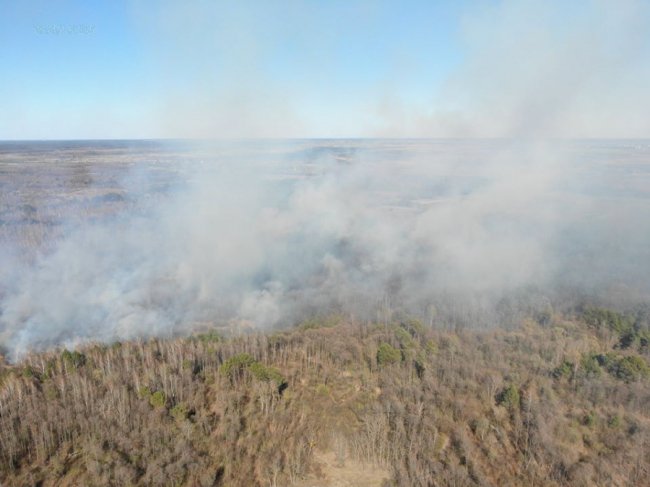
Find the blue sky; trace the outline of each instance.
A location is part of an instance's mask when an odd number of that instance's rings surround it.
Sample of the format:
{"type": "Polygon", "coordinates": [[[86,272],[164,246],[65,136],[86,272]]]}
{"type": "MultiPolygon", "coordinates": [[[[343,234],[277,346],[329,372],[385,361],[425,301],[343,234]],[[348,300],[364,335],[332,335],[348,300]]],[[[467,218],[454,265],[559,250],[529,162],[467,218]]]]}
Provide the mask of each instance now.
{"type": "MultiPolygon", "coordinates": [[[[181,99],[190,105],[208,104],[215,110],[236,111],[237,98],[254,99],[260,91],[267,97],[290,98],[292,118],[298,119],[287,128],[286,136],[357,136],[355,125],[371,122],[372,114],[364,112],[383,91],[412,104],[429,101],[461,55],[457,39],[461,2],[417,2],[407,5],[397,2],[220,2],[149,2],[13,1],[3,0],[0,18],[0,59],[3,65],[0,92],[0,138],[174,137],[173,129],[158,119],[171,117],[167,110],[181,99]]],[[[201,114],[199,122],[189,121],[189,125],[201,124],[209,115],[201,114]]],[[[248,136],[244,122],[240,133],[226,135],[248,136]]],[[[209,130],[198,129],[198,136],[209,136],[209,130]]],[[[192,135],[192,131],[179,130],[179,136],[192,135]]],[[[279,117],[287,111],[279,106],[279,117]]],[[[249,135],[258,136],[255,126],[249,135]]],[[[274,111],[274,104],[263,109],[274,111]]]]}
{"type": "Polygon", "coordinates": [[[636,107],[648,100],[645,87],[650,79],[646,2],[581,0],[574,2],[515,0],[382,2],[378,1],[164,1],[156,2],[130,1],[0,0],[0,139],[154,138],[428,136],[503,136],[536,134],[570,136],[649,135],[646,112],[636,107]]]}

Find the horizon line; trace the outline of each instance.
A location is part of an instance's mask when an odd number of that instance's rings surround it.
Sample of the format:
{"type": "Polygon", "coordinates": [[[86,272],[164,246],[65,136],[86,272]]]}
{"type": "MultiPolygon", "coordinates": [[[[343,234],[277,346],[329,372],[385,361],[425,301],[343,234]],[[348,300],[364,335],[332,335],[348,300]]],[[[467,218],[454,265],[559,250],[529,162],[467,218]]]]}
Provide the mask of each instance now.
{"type": "Polygon", "coordinates": [[[482,136],[414,137],[371,137],[355,136],[345,137],[341,136],[325,137],[226,137],[220,138],[168,137],[116,138],[55,138],[35,139],[31,138],[5,139],[0,139],[0,143],[53,142],[143,142],[231,142],[258,141],[310,141],[321,140],[326,141],[339,140],[343,141],[362,140],[428,141],[476,140],[489,141],[509,140],[532,141],[596,141],[600,140],[621,141],[645,141],[650,140],[650,136],[644,137],[597,137],[593,136],[585,137],[529,137],[511,136],[489,137],[482,136]]]}

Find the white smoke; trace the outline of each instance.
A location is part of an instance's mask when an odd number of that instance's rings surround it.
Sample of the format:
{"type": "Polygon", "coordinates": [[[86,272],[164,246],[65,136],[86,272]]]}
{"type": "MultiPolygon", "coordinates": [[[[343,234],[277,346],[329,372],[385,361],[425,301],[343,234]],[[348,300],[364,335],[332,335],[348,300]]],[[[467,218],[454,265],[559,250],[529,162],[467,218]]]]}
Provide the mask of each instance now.
{"type": "MultiPolygon", "coordinates": [[[[0,326],[3,344],[13,354],[56,344],[185,333],[207,324],[223,325],[232,320],[245,320],[258,327],[284,326],[314,314],[343,313],[367,320],[409,314],[429,319],[434,308],[440,325],[484,326],[499,323],[498,303],[534,286],[536,299],[548,300],[557,284],[584,286],[589,265],[577,264],[574,274],[556,281],[572,257],[565,228],[575,228],[577,247],[590,244],[596,258],[616,265],[629,260],[628,252],[648,240],[640,229],[636,235],[629,232],[630,223],[620,222],[621,213],[633,218],[648,211],[647,199],[604,218],[606,224],[617,220],[631,240],[620,247],[617,257],[606,254],[613,236],[594,234],[598,226],[580,221],[594,216],[594,197],[583,208],[575,205],[583,196],[573,188],[577,163],[570,149],[512,142],[370,142],[324,143],[325,156],[311,157],[320,150],[305,144],[278,154],[271,145],[246,156],[247,143],[241,142],[242,152],[225,165],[216,155],[201,165],[167,164],[181,169],[185,182],[152,205],[144,194],[133,189],[126,193],[143,203],[89,223],[71,225],[53,247],[31,264],[16,260],[3,266],[0,326]],[[343,157],[335,151],[355,149],[343,157]]],[[[626,272],[618,278],[596,269],[591,284],[626,283],[626,272]]],[[[586,174],[598,174],[595,165],[586,174]]],[[[140,167],[138,179],[147,179],[140,167]]]]}

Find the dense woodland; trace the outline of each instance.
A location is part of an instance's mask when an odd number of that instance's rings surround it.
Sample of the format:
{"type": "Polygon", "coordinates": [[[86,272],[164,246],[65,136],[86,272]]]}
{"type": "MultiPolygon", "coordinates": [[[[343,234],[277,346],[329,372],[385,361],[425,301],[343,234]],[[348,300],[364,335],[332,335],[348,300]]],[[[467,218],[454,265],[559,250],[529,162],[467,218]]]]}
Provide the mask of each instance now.
{"type": "Polygon", "coordinates": [[[5,485],[125,485],[252,486],[334,485],[319,462],[319,452],[335,452],[339,463],[352,462],[386,470],[385,486],[563,486],[650,486],[650,378],[647,316],[625,315],[599,308],[587,308],[525,321],[512,330],[454,331],[426,327],[416,320],[404,318],[389,324],[372,324],[332,317],[312,320],[290,330],[225,338],[215,332],[184,338],[84,346],[78,350],[58,350],[26,356],[20,363],[0,365],[0,484],[5,485]]]}

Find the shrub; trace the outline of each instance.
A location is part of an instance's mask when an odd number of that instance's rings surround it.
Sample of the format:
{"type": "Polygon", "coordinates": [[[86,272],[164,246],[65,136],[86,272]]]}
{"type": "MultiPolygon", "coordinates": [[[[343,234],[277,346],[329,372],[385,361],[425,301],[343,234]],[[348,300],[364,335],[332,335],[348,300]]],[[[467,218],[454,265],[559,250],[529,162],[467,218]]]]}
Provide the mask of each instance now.
{"type": "Polygon", "coordinates": [[[621,418],[618,414],[616,414],[610,418],[608,422],[608,426],[612,428],[618,428],[621,424],[622,423],[621,418]]]}
{"type": "Polygon", "coordinates": [[[606,369],[608,373],[617,378],[626,382],[630,382],[646,378],[650,376],[650,366],[642,357],[635,355],[622,356],[612,352],[605,354],[592,355],[595,361],[602,367],[606,369]]]}
{"type": "Polygon", "coordinates": [[[425,349],[430,355],[434,355],[437,354],[438,350],[438,346],[436,342],[434,340],[430,339],[426,341],[425,349]]]}
{"type": "Polygon", "coordinates": [[[23,377],[28,378],[38,377],[38,375],[33,368],[29,365],[25,365],[22,371],[22,373],[23,377]]]}
{"type": "Polygon", "coordinates": [[[650,332],[643,330],[633,329],[621,335],[618,345],[619,348],[624,349],[632,348],[640,350],[647,349],[650,342],[650,332]]]}
{"type": "Polygon", "coordinates": [[[253,377],[261,381],[272,381],[276,383],[280,387],[287,382],[278,370],[271,367],[267,367],[260,363],[255,360],[248,368],[253,377]]]}
{"type": "Polygon", "coordinates": [[[414,346],[414,341],[411,335],[408,331],[403,328],[396,328],[395,335],[400,344],[400,348],[410,348],[414,346]]]}
{"type": "Polygon", "coordinates": [[[415,358],[413,362],[417,375],[420,379],[422,378],[424,373],[426,369],[426,357],[424,353],[423,352],[419,352],[415,358]]]}
{"type": "Polygon", "coordinates": [[[225,376],[231,379],[235,379],[235,376],[239,375],[247,368],[254,363],[255,363],[255,359],[251,355],[247,353],[242,353],[233,356],[227,360],[222,364],[220,368],[220,372],[225,376]]]}
{"type": "Polygon", "coordinates": [[[650,330],[644,330],[646,331],[639,332],[639,348],[643,350],[647,350],[650,346],[650,330]]]}
{"type": "Polygon", "coordinates": [[[184,420],[188,418],[190,412],[188,407],[183,403],[179,403],[170,410],[170,414],[176,419],[180,421],[180,420],[184,420]]]}
{"type": "Polygon", "coordinates": [[[593,355],[598,364],[602,367],[609,369],[612,363],[616,361],[617,357],[615,353],[611,352],[605,354],[601,354],[593,355]]]}
{"type": "Polygon", "coordinates": [[[598,358],[598,354],[589,353],[582,356],[580,364],[581,368],[586,376],[591,377],[599,377],[602,373],[602,369],[599,363],[598,358]]]}
{"type": "Polygon", "coordinates": [[[573,375],[574,368],[574,364],[568,361],[564,361],[561,365],[555,368],[552,373],[553,377],[557,379],[565,377],[563,378],[571,379],[573,375]]]}
{"type": "Polygon", "coordinates": [[[55,370],[55,363],[54,359],[49,359],[46,363],[45,367],[44,376],[45,379],[49,379],[53,378],[55,370]]]}
{"type": "Polygon", "coordinates": [[[588,413],[583,417],[583,424],[588,427],[592,427],[596,425],[597,419],[596,413],[592,411],[588,413]]]}
{"type": "Polygon", "coordinates": [[[619,334],[623,334],[631,330],[633,325],[631,318],[609,309],[593,307],[595,308],[587,308],[583,313],[583,320],[589,325],[598,329],[605,328],[615,332],[619,334]]]}
{"type": "Polygon", "coordinates": [[[476,419],[471,422],[470,426],[475,435],[482,441],[485,436],[488,432],[490,427],[490,423],[485,417],[481,417],[476,419]]]}
{"type": "Polygon", "coordinates": [[[644,359],[638,356],[626,356],[615,361],[610,367],[610,372],[616,377],[627,382],[635,381],[650,376],[650,368],[644,359]]]}
{"type": "Polygon", "coordinates": [[[338,325],[342,320],[341,316],[334,314],[323,316],[315,316],[311,318],[304,320],[297,328],[304,330],[324,328],[330,328],[338,325]]]}
{"type": "Polygon", "coordinates": [[[377,362],[379,366],[383,366],[388,365],[399,362],[401,359],[401,352],[397,349],[387,343],[381,343],[378,348],[377,355],[377,362]]]}
{"type": "Polygon", "coordinates": [[[280,393],[286,388],[287,384],[286,380],[277,369],[271,367],[267,367],[257,361],[247,353],[242,353],[232,357],[222,364],[220,370],[222,374],[232,380],[236,377],[241,376],[245,370],[249,372],[251,376],[258,380],[267,382],[271,381],[275,382],[280,393]]]}
{"type": "Polygon", "coordinates": [[[519,409],[520,405],[520,395],[517,387],[511,384],[506,387],[500,391],[496,398],[498,405],[501,405],[512,411],[519,409]]]}
{"type": "Polygon", "coordinates": [[[76,369],[82,366],[86,363],[86,356],[82,353],[75,351],[70,352],[66,348],[62,353],[61,357],[63,361],[66,365],[66,367],[71,367],[76,369]]]}
{"type": "Polygon", "coordinates": [[[622,349],[635,348],[640,344],[640,338],[637,333],[633,330],[626,333],[621,336],[617,346],[622,349]]]}
{"type": "Polygon", "coordinates": [[[163,391],[155,391],[149,398],[150,405],[156,408],[158,408],[165,407],[166,401],[166,397],[163,391]]]}
{"type": "Polygon", "coordinates": [[[212,330],[205,333],[195,335],[193,338],[203,343],[218,343],[223,341],[223,337],[215,330],[212,330]]]}
{"type": "Polygon", "coordinates": [[[400,327],[408,332],[411,336],[416,337],[424,335],[425,330],[424,326],[421,321],[415,318],[410,318],[400,323],[400,327]]]}
{"type": "Polygon", "coordinates": [[[149,387],[145,386],[143,386],[139,388],[138,393],[139,396],[144,399],[148,399],[152,396],[152,392],[149,387]]]}
{"type": "Polygon", "coordinates": [[[255,361],[249,365],[248,369],[255,379],[263,381],[270,381],[270,374],[266,367],[262,364],[256,361],[255,361]]]}

